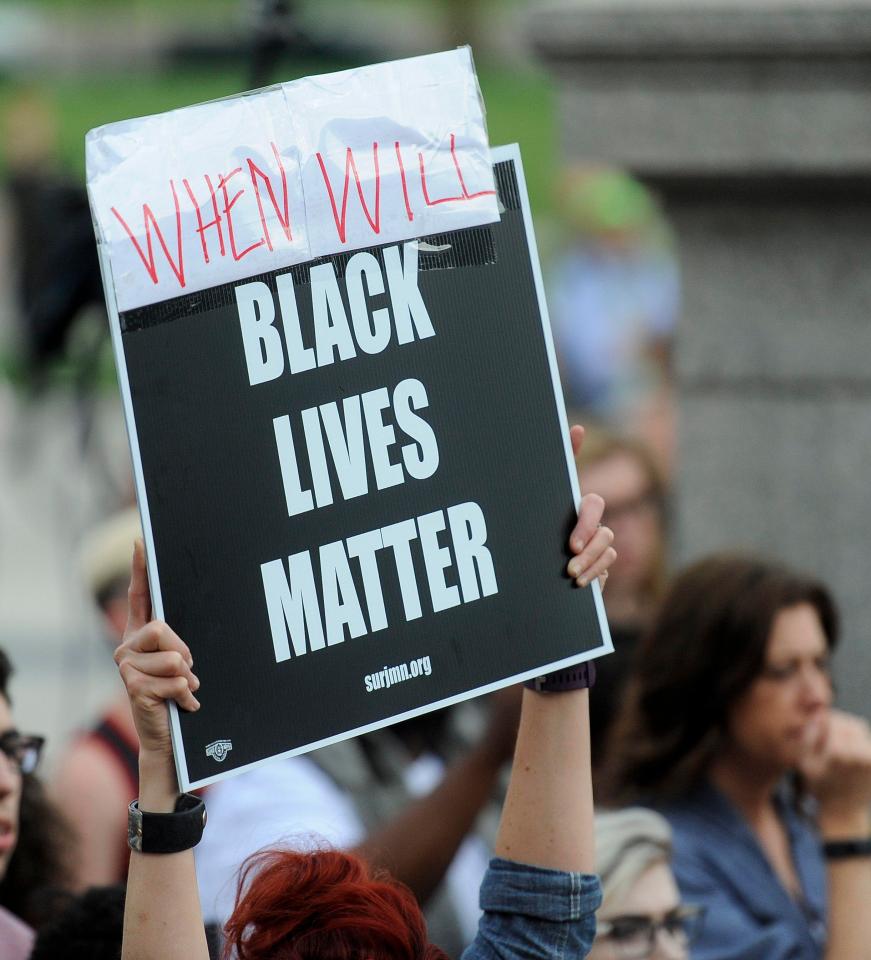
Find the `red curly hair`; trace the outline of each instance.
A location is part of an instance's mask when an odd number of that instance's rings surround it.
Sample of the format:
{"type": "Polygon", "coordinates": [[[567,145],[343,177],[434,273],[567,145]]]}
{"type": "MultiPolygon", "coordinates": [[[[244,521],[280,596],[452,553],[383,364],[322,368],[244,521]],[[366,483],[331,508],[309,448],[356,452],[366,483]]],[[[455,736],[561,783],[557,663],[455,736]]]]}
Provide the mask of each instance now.
{"type": "Polygon", "coordinates": [[[449,960],[443,951],[428,943],[424,917],[411,891],[384,873],[371,873],[369,866],[355,856],[332,850],[303,853],[286,850],[265,850],[246,859],[240,875],[235,910],[225,926],[226,943],[225,958],[236,957],[240,960],[449,960]]]}

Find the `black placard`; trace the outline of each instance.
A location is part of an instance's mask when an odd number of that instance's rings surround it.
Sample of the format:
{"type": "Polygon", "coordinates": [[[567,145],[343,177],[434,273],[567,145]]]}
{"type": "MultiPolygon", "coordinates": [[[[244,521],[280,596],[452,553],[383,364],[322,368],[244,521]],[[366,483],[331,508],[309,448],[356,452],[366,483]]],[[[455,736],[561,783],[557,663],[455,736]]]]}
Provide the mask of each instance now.
{"type": "MultiPolygon", "coordinates": [[[[157,610],[190,646],[200,681],[200,712],[172,716],[181,787],[202,785],[277,755],[300,752],[543,672],[544,667],[588,658],[611,650],[597,588],[580,590],[565,575],[567,536],[574,522],[576,485],[517,148],[502,148],[495,170],[502,209],[501,222],[417,242],[417,285],[435,334],[399,344],[395,329],[386,348],[293,374],[287,366],[275,379],[250,384],[236,291],[250,282],[264,283],[271,291],[276,313],[274,328],[286,338],[292,321],[281,319],[277,277],[289,273],[304,347],[314,344],[311,269],[325,266],[334,273],[346,315],[352,316],[345,283],[346,254],[123,313],[117,338],[133,446],[157,610]],[[289,516],[274,420],[285,417],[294,442],[301,490],[313,490],[301,411],[335,403],[343,429],[354,430],[342,417],[345,400],[383,390],[393,403],[410,380],[424,387],[427,405],[414,408],[438,445],[438,466],[419,480],[405,466],[426,459],[426,449],[399,425],[392,405],[380,412],[397,437],[386,453],[405,481],[381,489],[364,429],[367,492],[345,500],[328,441],[324,441],[332,503],[289,516]],[[323,605],[325,588],[345,603],[360,635],[324,628],[325,645],[298,653],[288,636],[288,659],[280,659],[269,617],[263,564],[287,577],[290,591],[323,605]],[[372,554],[384,607],[370,601],[359,557],[347,557],[349,537],[387,528],[408,520],[410,566],[401,548],[383,547],[372,554]],[[424,541],[434,569],[446,561],[435,604],[424,557],[424,541]],[[401,589],[401,576],[417,588],[421,615],[413,618],[401,589]],[[306,552],[313,578],[309,591],[294,574],[306,570],[306,552]],[[321,563],[339,572],[337,593],[332,572],[322,583],[321,563]]],[[[369,250],[382,269],[386,258],[408,257],[405,243],[369,250]]],[[[393,309],[389,290],[368,298],[369,310],[393,309]]]]}

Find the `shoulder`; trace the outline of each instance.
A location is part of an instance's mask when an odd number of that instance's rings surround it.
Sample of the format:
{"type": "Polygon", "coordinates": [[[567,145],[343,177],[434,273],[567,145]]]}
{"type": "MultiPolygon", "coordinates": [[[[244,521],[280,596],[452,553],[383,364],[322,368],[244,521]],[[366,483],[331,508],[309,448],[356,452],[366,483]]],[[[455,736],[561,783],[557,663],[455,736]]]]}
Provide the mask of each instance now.
{"type": "Polygon", "coordinates": [[[25,960],[30,954],[35,937],[34,931],[17,917],[0,905],[0,941],[3,945],[4,951],[2,955],[5,960],[25,960]]]}

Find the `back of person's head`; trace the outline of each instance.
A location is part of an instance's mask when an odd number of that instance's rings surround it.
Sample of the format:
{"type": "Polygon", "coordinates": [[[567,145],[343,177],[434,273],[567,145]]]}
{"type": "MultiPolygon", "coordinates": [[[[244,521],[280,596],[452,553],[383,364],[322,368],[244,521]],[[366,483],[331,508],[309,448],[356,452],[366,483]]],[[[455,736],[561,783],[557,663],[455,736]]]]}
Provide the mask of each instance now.
{"type": "Polygon", "coordinates": [[[602,885],[603,898],[602,913],[607,914],[619,911],[622,903],[630,890],[650,867],[670,861],[671,852],[671,831],[667,821],[654,811],[640,807],[631,807],[618,810],[597,812],[595,819],[596,868],[602,885]]]}
{"type": "Polygon", "coordinates": [[[817,613],[830,650],[837,644],[838,616],[831,594],[823,584],[772,561],[725,554],[711,556],[693,565],[677,576],[659,605],[658,612],[638,646],[624,703],[612,734],[606,778],[609,801],[675,798],[700,785],[719,750],[724,746],[730,710],[763,670],[768,642],[776,616],[786,608],[808,603],[817,613]]]}
{"type": "Polygon", "coordinates": [[[67,895],[66,902],[57,902],[54,915],[39,932],[29,960],[118,960],[121,953],[125,891],[122,885],[106,887],[93,887],[78,896],[67,895]]]}
{"type": "Polygon", "coordinates": [[[242,867],[235,910],[225,926],[226,956],[246,960],[447,960],[445,953],[427,942],[426,923],[412,892],[383,873],[372,873],[364,862],[350,854],[328,850],[305,853],[283,850],[267,850],[251,856],[242,867]]]}
{"type": "Polygon", "coordinates": [[[127,616],[127,589],[130,577],[132,547],[134,540],[142,535],[138,509],[130,507],[103,520],[88,532],[82,543],[79,553],[79,563],[82,577],[95,603],[104,615],[107,625],[117,641],[123,632],[127,616]]]}

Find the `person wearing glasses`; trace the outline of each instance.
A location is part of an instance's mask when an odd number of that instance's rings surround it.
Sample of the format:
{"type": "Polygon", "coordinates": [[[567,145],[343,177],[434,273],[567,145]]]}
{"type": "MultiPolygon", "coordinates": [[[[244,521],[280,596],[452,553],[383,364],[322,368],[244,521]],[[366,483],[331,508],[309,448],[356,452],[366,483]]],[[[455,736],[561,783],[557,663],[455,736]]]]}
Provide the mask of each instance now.
{"type": "Polygon", "coordinates": [[[675,578],[638,649],[624,704],[612,738],[610,802],[640,802],[658,809],[670,822],[674,839],[673,867],[683,898],[707,906],[707,917],[692,954],[694,960],[865,960],[871,953],[871,734],[866,721],[834,709],[830,659],[838,634],[838,617],[831,594],[822,583],[773,562],[750,557],[719,555],[701,560],[675,578]]]}
{"type": "Polygon", "coordinates": [[[701,932],[705,911],[703,906],[682,903],[670,865],[672,841],[669,824],[661,815],[643,807],[632,807],[617,811],[597,812],[595,820],[596,864],[603,890],[603,902],[597,916],[597,933],[589,960],[687,960],[689,947],[701,932]]]}
{"type": "MultiPolygon", "coordinates": [[[[21,812],[26,783],[29,787],[28,792],[39,794],[38,785],[31,779],[38,763],[43,742],[41,737],[24,735],[15,728],[7,689],[11,666],[5,654],[0,649],[0,960],[24,960],[29,957],[34,937],[32,929],[18,916],[26,891],[23,886],[31,887],[30,883],[21,884],[15,879],[16,851],[20,863],[22,847],[18,842],[22,826],[21,812]]],[[[39,863],[31,864],[39,874],[39,863]]]]}

